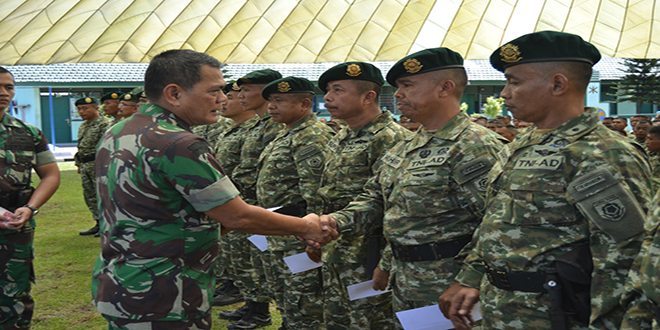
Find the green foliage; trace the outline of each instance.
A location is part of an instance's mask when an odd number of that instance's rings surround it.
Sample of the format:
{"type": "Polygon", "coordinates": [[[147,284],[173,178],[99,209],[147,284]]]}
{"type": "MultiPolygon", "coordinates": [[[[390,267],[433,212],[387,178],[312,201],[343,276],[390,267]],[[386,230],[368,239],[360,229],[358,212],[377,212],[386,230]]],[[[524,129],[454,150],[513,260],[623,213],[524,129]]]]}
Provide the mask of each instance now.
{"type": "MultiPolygon", "coordinates": [[[[62,175],[60,188],[47,204],[42,207],[37,219],[37,225],[35,239],[35,270],[37,279],[32,291],[36,306],[32,329],[38,330],[66,329],[70,330],[107,329],[107,323],[96,310],[91,301],[91,270],[100,248],[99,238],[78,236],[78,232],[90,228],[93,224],[92,218],[83,201],[80,177],[71,163],[59,163],[62,175]]],[[[227,321],[218,319],[218,312],[239,308],[242,304],[213,308],[213,329],[227,329],[227,321]]],[[[273,316],[273,325],[263,329],[278,329],[281,319],[272,303],[271,312],[273,316]]]]}
{"type": "Polygon", "coordinates": [[[627,74],[617,83],[615,96],[617,102],[629,101],[635,103],[638,111],[643,103],[656,104],[660,103],[660,64],[659,59],[624,59],[625,71],[627,74]]]}
{"type": "Polygon", "coordinates": [[[492,97],[487,97],[486,102],[483,106],[482,113],[488,117],[488,118],[493,119],[499,115],[501,115],[502,107],[504,103],[504,99],[500,97],[496,98],[491,96],[492,97]]]}

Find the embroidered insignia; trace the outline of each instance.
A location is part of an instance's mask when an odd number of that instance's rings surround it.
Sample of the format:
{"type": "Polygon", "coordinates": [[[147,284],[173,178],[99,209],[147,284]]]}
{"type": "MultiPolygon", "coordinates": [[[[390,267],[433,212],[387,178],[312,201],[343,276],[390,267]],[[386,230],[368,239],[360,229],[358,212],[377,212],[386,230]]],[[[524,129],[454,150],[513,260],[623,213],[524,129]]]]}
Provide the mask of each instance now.
{"type": "Polygon", "coordinates": [[[352,77],[356,77],[362,74],[362,72],[361,67],[357,64],[349,64],[346,69],[346,73],[347,75],[352,77]]]}
{"type": "Polygon", "coordinates": [[[510,63],[514,63],[520,61],[522,58],[518,46],[517,46],[510,44],[506,44],[500,48],[500,53],[501,59],[503,62],[510,63]]]}
{"type": "Polygon", "coordinates": [[[405,61],[404,61],[403,65],[406,72],[411,73],[416,73],[418,72],[422,69],[423,65],[416,59],[412,58],[405,61]]]}
{"type": "Polygon", "coordinates": [[[287,92],[291,90],[290,84],[288,82],[284,81],[279,83],[278,83],[277,87],[279,92],[283,92],[281,93],[287,92]]]}
{"type": "Polygon", "coordinates": [[[483,192],[486,191],[488,183],[488,179],[487,177],[483,177],[477,181],[477,188],[478,190],[483,192]]]}
{"type": "Polygon", "coordinates": [[[624,205],[618,197],[614,196],[594,203],[594,207],[598,213],[602,218],[606,220],[615,222],[621,220],[625,214],[626,210],[624,205]]]}
{"type": "Polygon", "coordinates": [[[123,98],[125,100],[131,100],[132,98],[131,94],[125,94],[123,98]]]}
{"type": "Polygon", "coordinates": [[[420,158],[427,158],[431,153],[431,151],[429,150],[421,150],[419,156],[420,154],[420,158]]]}
{"type": "Polygon", "coordinates": [[[85,103],[89,103],[88,104],[92,103],[92,99],[88,97],[84,99],[85,103]]]}
{"type": "Polygon", "coordinates": [[[116,93],[113,93],[109,96],[113,99],[118,99],[119,97],[120,96],[116,93]]]}

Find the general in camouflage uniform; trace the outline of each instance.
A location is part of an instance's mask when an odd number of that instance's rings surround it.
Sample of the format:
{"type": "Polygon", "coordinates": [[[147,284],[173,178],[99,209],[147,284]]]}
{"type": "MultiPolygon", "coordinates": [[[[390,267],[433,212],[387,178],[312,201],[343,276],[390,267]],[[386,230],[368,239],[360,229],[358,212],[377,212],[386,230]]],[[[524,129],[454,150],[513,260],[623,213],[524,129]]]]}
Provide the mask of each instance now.
{"type": "MultiPolygon", "coordinates": [[[[274,121],[286,124],[288,128],[277,135],[259,156],[259,171],[256,188],[258,204],[266,208],[282,206],[278,212],[296,216],[301,216],[313,212],[319,208],[320,200],[317,192],[326,157],[326,146],[333,133],[332,129],[317,120],[312,111],[314,86],[308,79],[295,77],[286,77],[274,81],[264,87],[262,96],[269,101],[268,111],[274,121]]],[[[323,311],[322,288],[320,269],[315,269],[293,275],[282,259],[287,256],[304,252],[306,246],[294,237],[268,237],[269,248],[274,274],[273,282],[275,299],[282,310],[286,328],[294,329],[318,329],[323,323],[323,311]]]]}
{"type": "Polygon", "coordinates": [[[271,235],[299,235],[308,240],[325,242],[335,235],[332,229],[323,229],[317,216],[312,215],[301,219],[274,213],[245,203],[228,177],[224,175],[207,142],[190,131],[190,126],[212,123],[217,120],[217,109],[226,98],[222,90],[225,83],[217,60],[205,54],[189,50],[169,50],[154,57],[145,73],[145,85],[152,104],[143,105],[138,113],[112,127],[104,136],[99,146],[96,174],[102,220],[101,250],[93,270],[92,293],[97,310],[108,320],[110,329],[211,329],[210,302],[212,298],[214,277],[212,267],[218,251],[218,220],[225,228],[271,235]]]}
{"type": "Polygon", "coordinates": [[[116,124],[121,118],[119,115],[119,105],[121,92],[112,92],[106,94],[102,96],[100,100],[102,107],[103,113],[110,122],[109,126],[116,124]]]}
{"type": "Polygon", "coordinates": [[[47,140],[38,129],[11,116],[7,111],[15,92],[14,76],[4,68],[0,66],[0,206],[10,213],[0,212],[0,329],[29,329],[34,309],[34,302],[30,294],[31,284],[34,280],[33,257],[33,246],[34,232],[36,224],[33,217],[37,214],[38,208],[50,198],[59,185],[59,171],[53,155],[49,149],[47,140]],[[34,168],[41,180],[34,193],[31,187],[31,173],[34,168]]]}
{"type": "Polygon", "coordinates": [[[382,219],[383,232],[393,255],[391,270],[391,284],[393,292],[393,309],[398,311],[430,305],[436,302],[438,294],[448,286],[460,268],[460,261],[454,258],[463,246],[468,243],[481,218],[485,187],[484,180],[496,154],[502,147],[502,138],[497,134],[470,121],[468,116],[460,112],[459,101],[467,82],[462,56],[448,48],[433,48],[412,54],[398,61],[387,74],[387,81],[397,87],[396,97],[402,113],[424,126],[413,135],[398,143],[383,155],[378,173],[365,184],[363,192],[343,210],[331,214],[342,233],[366,234],[368,228],[382,224],[374,219],[382,219]]]}
{"type": "Polygon", "coordinates": [[[96,147],[102,136],[110,125],[109,121],[99,113],[96,100],[90,97],[84,97],[76,100],[75,105],[79,114],[84,121],[81,125],[78,132],[78,150],[75,156],[75,164],[78,168],[82,183],[84,200],[93,217],[95,224],[91,229],[81,232],[80,235],[97,235],[99,228],[98,222],[99,218],[97,203],[97,198],[95,180],[95,165],[96,147]]]}
{"type": "MultiPolygon", "coordinates": [[[[374,175],[378,161],[386,151],[411,133],[393,120],[389,112],[381,112],[377,99],[384,81],[381,71],[371,64],[362,62],[349,62],[339,64],[323,73],[319,78],[319,88],[325,92],[324,101],[333,118],[342,120],[347,123],[331,140],[328,145],[328,154],[318,193],[322,201],[319,214],[328,214],[343,209],[360,193],[367,180],[374,175]]],[[[394,324],[390,293],[352,301],[348,299],[347,286],[370,280],[385,243],[381,226],[373,226],[364,234],[345,233],[336,241],[331,243],[323,248],[324,319],[326,329],[358,328],[363,329],[383,329],[392,328],[394,324]]]]}
{"type": "Polygon", "coordinates": [[[457,280],[462,286],[452,296],[452,306],[448,313],[454,319],[468,311],[479,293],[484,328],[529,329],[597,328],[618,329],[624,312],[619,302],[628,270],[639,249],[642,238],[646,206],[650,198],[650,172],[641,149],[600,124],[595,109],[583,109],[584,97],[592,67],[601,57],[596,48],[576,35],[551,31],[525,35],[506,44],[491,55],[491,65],[505,73],[507,83],[501,94],[515,117],[535,124],[519,136],[498,155],[496,163],[489,175],[489,189],[485,215],[475,237],[474,245],[457,280]]]}

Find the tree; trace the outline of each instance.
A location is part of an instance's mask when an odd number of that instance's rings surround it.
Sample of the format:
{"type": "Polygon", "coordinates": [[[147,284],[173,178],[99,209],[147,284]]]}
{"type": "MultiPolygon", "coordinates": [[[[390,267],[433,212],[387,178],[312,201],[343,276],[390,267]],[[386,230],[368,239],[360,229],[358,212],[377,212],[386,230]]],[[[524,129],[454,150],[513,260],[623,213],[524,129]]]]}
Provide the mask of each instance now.
{"type": "Polygon", "coordinates": [[[504,103],[504,99],[500,97],[495,97],[489,96],[491,97],[487,97],[486,102],[483,106],[483,108],[482,113],[486,115],[488,118],[493,119],[497,117],[497,116],[501,114],[502,107],[504,103]]]}
{"type": "Polygon", "coordinates": [[[658,59],[624,59],[625,70],[621,70],[627,73],[618,83],[616,87],[616,102],[630,101],[636,103],[636,111],[638,112],[644,103],[656,104],[660,103],[660,63],[658,59]]]}

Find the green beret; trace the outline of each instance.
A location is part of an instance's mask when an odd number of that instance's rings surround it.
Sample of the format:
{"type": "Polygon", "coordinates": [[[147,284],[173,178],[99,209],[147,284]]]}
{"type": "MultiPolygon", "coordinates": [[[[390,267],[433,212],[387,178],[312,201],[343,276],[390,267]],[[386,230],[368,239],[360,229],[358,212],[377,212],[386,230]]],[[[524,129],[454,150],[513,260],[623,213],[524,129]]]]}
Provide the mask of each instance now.
{"type": "Polygon", "coordinates": [[[271,82],[264,87],[262,91],[262,97],[267,100],[271,94],[277,93],[286,94],[299,93],[303,93],[314,94],[314,86],[308,79],[299,77],[290,76],[288,77],[282,78],[271,82]]]}
{"type": "Polygon", "coordinates": [[[384,82],[383,76],[380,70],[372,64],[363,62],[345,62],[332,67],[324,72],[318,79],[318,85],[321,90],[325,92],[327,85],[330,81],[345,80],[357,80],[370,81],[382,86],[384,82]]]}
{"type": "Polygon", "coordinates": [[[119,98],[121,94],[120,92],[112,92],[106,94],[101,97],[100,102],[102,103],[106,100],[119,100],[119,98]]]}
{"type": "Polygon", "coordinates": [[[593,65],[599,61],[601,57],[600,53],[597,48],[590,43],[583,40],[580,36],[563,32],[551,31],[543,31],[524,35],[505,44],[491,54],[490,58],[490,62],[493,67],[499,71],[504,72],[505,68],[519,64],[539,62],[569,61],[574,62],[582,62],[593,65]]]}
{"type": "Polygon", "coordinates": [[[81,105],[92,104],[97,104],[95,99],[91,97],[82,97],[84,98],[80,98],[75,101],[75,106],[81,105]]]}
{"type": "Polygon", "coordinates": [[[130,91],[132,92],[125,93],[120,96],[119,100],[122,101],[135,102],[135,103],[139,102],[139,100],[141,93],[139,90],[138,93],[133,92],[135,91],[130,91]]]}
{"type": "Polygon", "coordinates": [[[282,74],[277,71],[270,69],[263,69],[261,70],[253,71],[238,79],[237,83],[239,86],[243,84],[267,84],[275,80],[282,78],[282,74]]]}
{"type": "Polygon", "coordinates": [[[236,82],[237,81],[228,81],[223,89],[223,92],[226,94],[233,91],[234,92],[239,92],[240,90],[240,88],[236,82]]]}
{"type": "Polygon", "coordinates": [[[464,61],[462,56],[458,53],[448,48],[442,47],[427,49],[411,54],[401,59],[394,64],[387,74],[386,78],[389,84],[395,87],[397,78],[439,70],[448,69],[463,68],[464,61]]]}

